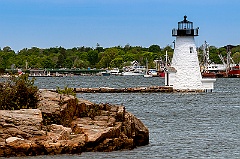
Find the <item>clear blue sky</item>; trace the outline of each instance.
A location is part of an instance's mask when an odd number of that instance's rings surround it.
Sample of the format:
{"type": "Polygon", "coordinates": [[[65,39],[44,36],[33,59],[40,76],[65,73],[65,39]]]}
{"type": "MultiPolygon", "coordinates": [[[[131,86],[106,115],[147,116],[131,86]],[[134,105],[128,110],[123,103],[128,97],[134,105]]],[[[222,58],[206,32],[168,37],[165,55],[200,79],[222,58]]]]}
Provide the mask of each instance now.
{"type": "Polygon", "coordinates": [[[201,0],[197,1],[193,0],[0,0],[0,47],[10,46],[15,51],[25,48],[37,47],[42,48],[46,48],[60,46],[68,48],[83,46],[96,47],[97,42],[103,47],[124,46],[127,44],[134,46],[139,46],[148,47],[154,43],[163,47],[171,45],[174,39],[171,35],[171,30],[177,27],[177,22],[183,20],[183,16],[187,15],[189,20],[194,22],[194,28],[199,27],[199,37],[196,38],[196,45],[200,46],[205,40],[211,45],[219,47],[229,44],[237,45],[240,44],[240,0],[201,0]]]}

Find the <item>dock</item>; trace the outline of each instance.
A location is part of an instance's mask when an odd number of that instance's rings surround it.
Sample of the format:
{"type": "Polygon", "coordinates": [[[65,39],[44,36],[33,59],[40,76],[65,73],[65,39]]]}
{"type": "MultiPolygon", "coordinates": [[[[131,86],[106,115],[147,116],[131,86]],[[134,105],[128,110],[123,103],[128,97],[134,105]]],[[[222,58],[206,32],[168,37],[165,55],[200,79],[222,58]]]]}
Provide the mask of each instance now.
{"type": "Polygon", "coordinates": [[[148,87],[141,87],[125,88],[113,88],[107,87],[91,88],[74,88],[74,91],[77,93],[143,93],[162,92],[169,93],[173,92],[173,88],[172,87],[162,86],[152,86],[148,87]]]}

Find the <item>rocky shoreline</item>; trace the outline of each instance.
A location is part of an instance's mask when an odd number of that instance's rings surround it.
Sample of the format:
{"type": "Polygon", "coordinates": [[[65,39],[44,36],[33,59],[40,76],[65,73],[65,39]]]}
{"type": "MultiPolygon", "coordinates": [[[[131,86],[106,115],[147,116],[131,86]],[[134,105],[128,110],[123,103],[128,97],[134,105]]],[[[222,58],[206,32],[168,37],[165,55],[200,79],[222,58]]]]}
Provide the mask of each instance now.
{"type": "Polygon", "coordinates": [[[78,99],[72,96],[59,94],[45,90],[41,90],[39,93],[40,100],[38,103],[38,109],[24,109],[11,111],[7,110],[0,110],[0,157],[19,156],[51,155],[60,154],[73,154],[85,152],[104,151],[112,151],[126,149],[132,149],[137,146],[141,146],[149,144],[149,132],[142,122],[129,112],[125,111],[125,107],[121,106],[106,104],[96,104],[82,99],[78,99]]]}

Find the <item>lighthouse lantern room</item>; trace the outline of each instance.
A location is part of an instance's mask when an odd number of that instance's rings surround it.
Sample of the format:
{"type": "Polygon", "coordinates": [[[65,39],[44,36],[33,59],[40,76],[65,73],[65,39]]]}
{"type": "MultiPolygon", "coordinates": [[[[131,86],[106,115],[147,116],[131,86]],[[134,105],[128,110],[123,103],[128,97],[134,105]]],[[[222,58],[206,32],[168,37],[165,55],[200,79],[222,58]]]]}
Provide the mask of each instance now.
{"type": "Polygon", "coordinates": [[[198,29],[200,28],[193,29],[193,22],[187,20],[187,16],[185,14],[184,19],[185,20],[178,22],[178,29],[173,29],[172,32],[172,36],[198,36],[198,29]]]}
{"type": "Polygon", "coordinates": [[[204,80],[201,75],[198,57],[195,42],[193,37],[198,36],[198,32],[199,28],[193,28],[193,22],[187,20],[187,16],[184,16],[184,20],[179,22],[178,23],[178,28],[172,30],[172,36],[176,37],[176,39],[174,45],[174,52],[171,64],[171,66],[166,68],[165,85],[170,86],[172,86],[174,90],[187,91],[203,91],[206,89],[213,89],[213,83],[216,79],[208,79],[207,81],[207,85],[206,85],[204,80]]]}

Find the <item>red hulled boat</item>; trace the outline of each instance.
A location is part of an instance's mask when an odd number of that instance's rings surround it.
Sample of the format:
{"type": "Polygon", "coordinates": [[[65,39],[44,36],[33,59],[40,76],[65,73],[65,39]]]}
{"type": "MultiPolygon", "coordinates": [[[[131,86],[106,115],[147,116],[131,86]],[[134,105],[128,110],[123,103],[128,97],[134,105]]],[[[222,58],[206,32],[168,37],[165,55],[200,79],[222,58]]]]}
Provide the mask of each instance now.
{"type": "Polygon", "coordinates": [[[234,77],[232,78],[240,77],[240,66],[237,64],[236,66],[232,67],[231,68],[228,72],[228,77],[234,77]]]}

